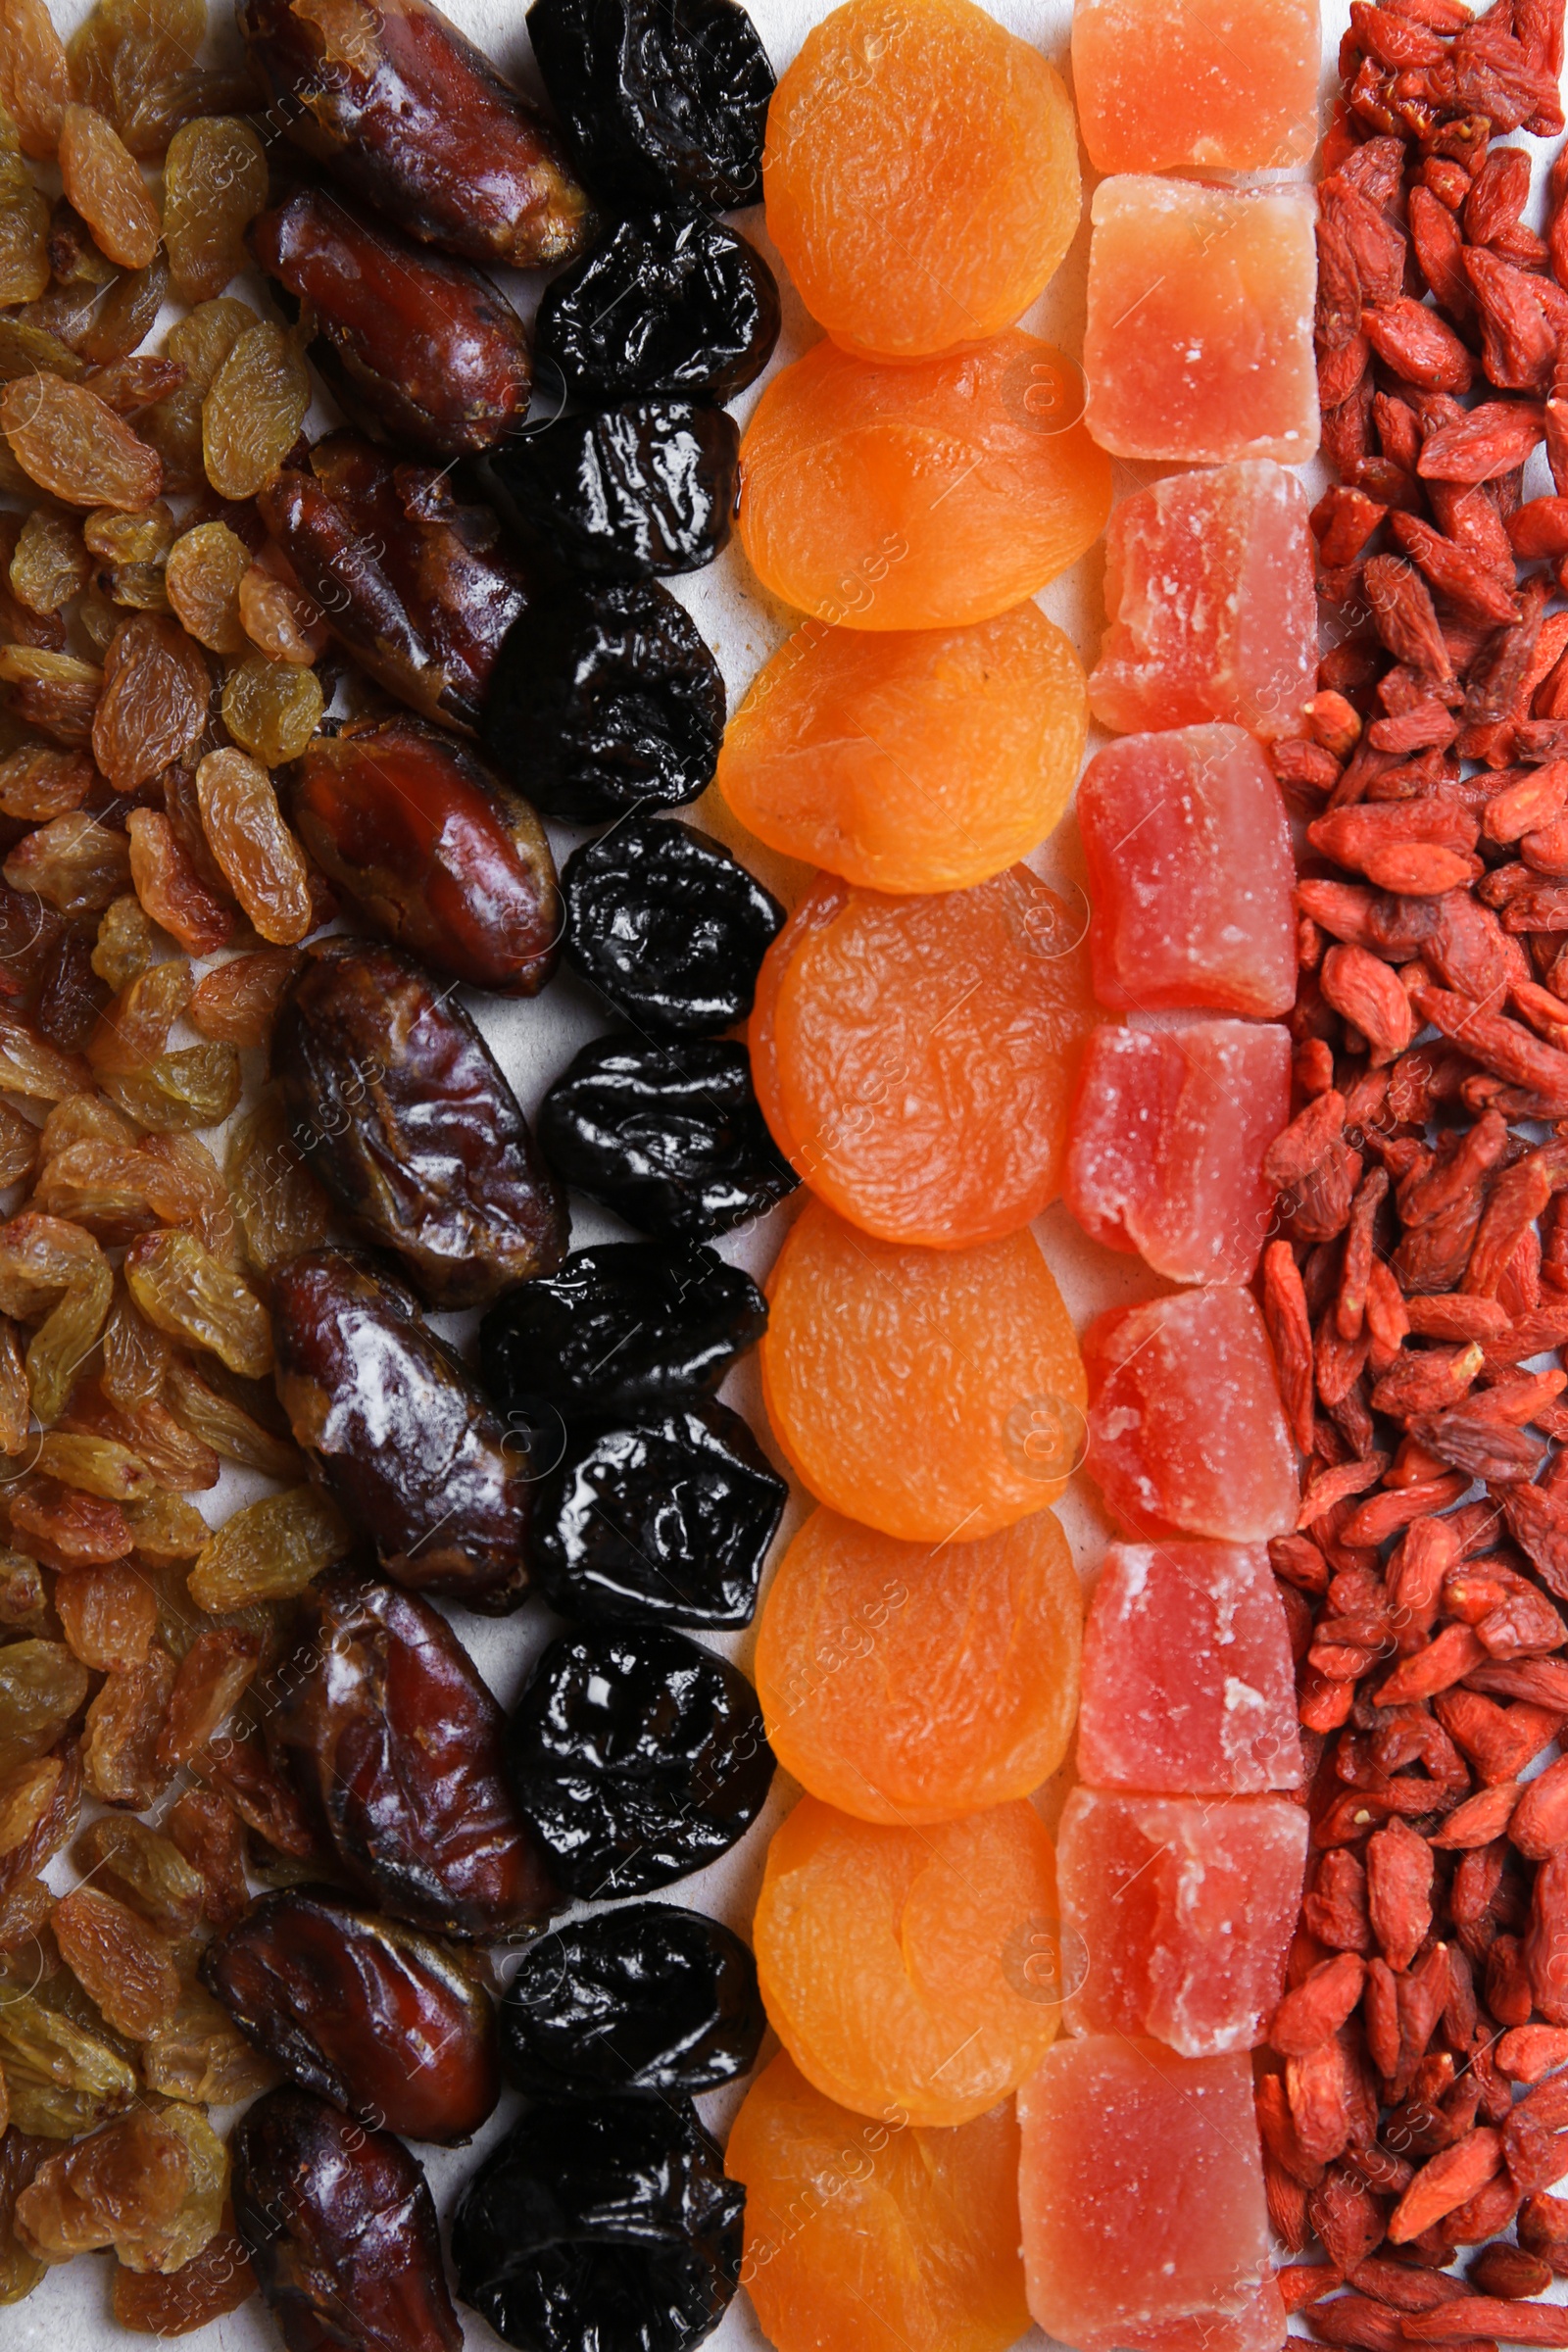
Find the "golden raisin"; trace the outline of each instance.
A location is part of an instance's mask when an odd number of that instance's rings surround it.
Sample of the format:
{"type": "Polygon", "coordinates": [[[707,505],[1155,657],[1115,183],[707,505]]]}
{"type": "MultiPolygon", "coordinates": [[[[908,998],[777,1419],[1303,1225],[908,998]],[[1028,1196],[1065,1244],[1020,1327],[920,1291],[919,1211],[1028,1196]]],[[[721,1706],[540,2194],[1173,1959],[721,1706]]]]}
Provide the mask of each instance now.
{"type": "Polygon", "coordinates": [[[239,750],[225,749],[209,754],[197,769],[197,790],[204,830],[218,864],[258,933],[272,945],[291,945],[304,938],[314,925],[304,853],[282,817],[268,771],[239,750]]]}
{"type": "Polygon", "coordinates": [[[315,662],[316,649],[306,631],[313,612],[305,599],[259,563],[250,566],[239,583],[238,608],[245,634],[258,650],[271,660],[308,667],[315,662]]]}
{"type": "Polygon", "coordinates": [[[32,482],[67,504],[91,508],[105,506],[133,511],[149,506],[163,488],[160,458],[100,399],[83,385],[68,383],[60,375],[44,371],[9,382],[0,395],[0,427],[15,458],[32,482]]]}
{"type": "Polygon", "coordinates": [[[187,1010],[190,1021],[203,1036],[244,1047],[268,1047],[280,1004],[301,963],[297,953],[274,947],[239,955],[208,971],[199,981],[187,1010]]]}
{"type": "Polygon", "coordinates": [[[269,172],[266,149],[250,124],[232,117],[212,117],[191,122],[174,133],[166,158],[164,180],[164,232],[174,291],[191,304],[218,296],[245,264],[244,229],[268,202],[269,172]]]}
{"type": "Polygon", "coordinates": [[[231,735],[266,767],[274,768],[300,756],[318,728],[324,707],[322,689],[313,670],[252,654],[229,672],[222,691],[221,713],[231,735]]]}
{"type": "Polygon", "coordinates": [[[23,152],[39,160],[50,159],[56,154],[64,113],[73,96],[68,58],[44,0],[0,0],[0,103],[16,123],[23,152]]]}
{"type": "Polygon", "coordinates": [[[130,872],[137,898],[147,916],[167,930],[190,955],[206,955],[228,942],[236,918],[230,905],[215,896],[196,869],[183,843],[167,812],[136,808],[127,816],[130,872]]]}
{"type": "Polygon", "coordinates": [[[157,1742],[165,1721],[175,1673],[174,1661],[163,1647],[154,1645],[144,1666],[109,1673],[87,1711],[83,1765],[87,1787],[107,1803],[143,1811],[163,1794],[172,1776],[156,1761],[157,1742]]]}
{"type": "Polygon", "coordinates": [[[195,744],[208,720],[212,686],[203,653],[172,619],[145,612],[125,621],[107,650],[104,671],[105,685],[94,718],[93,749],[99,767],[117,791],[128,794],[161,773],[195,744]]]}
{"type": "Polygon", "coordinates": [[[208,480],[223,497],[236,500],[251,497],[271,477],[299,436],[311,400],[310,380],[303,357],[294,340],[275,324],[260,320],[241,335],[219,369],[202,409],[203,455],[208,480]]]}
{"type": "Polygon", "coordinates": [[[272,1349],[269,1316],[253,1291],[187,1231],[177,1230],[145,1237],[131,1246],[124,1263],[125,1278],[136,1303],[151,1322],[176,1338],[184,1338],[218,1355],[233,1371],[258,1379],[272,1369],[272,1349]]]}
{"type": "Polygon", "coordinates": [[[171,606],[190,635],[213,652],[225,655],[241,652],[247,641],[240,614],[239,586],[251,567],[250,552],[234,532],[221,521],[210,521],[185,532],[173,545],[166,567],[166,585],[171,606]]]}
{"type": "Polygon", "coordinates": [[[145,1665],[156,1626],[156,1598],[145,1578],[125,1561],[79,1569],[58,1576],[54,1600],[68,1643],[78,1659],[97,1672],[145,1665]]]}
{"type": "MultiPolygon", "coordinates": [[[[50,208],[25,166],[18,126],[0,105],[0,304],[34,302],[44,294],[51,276],[49,246],[50,208]]],[[[0,0],[0,54],[6,46],[6,9],[0,0]]],[[[0,62],[0,93],[5,88],[6,69],[0,62]]]]}
{"type": "Polygon", "coordinates": [[[179,2000],[179,1979],[164,1937],[133,1911],[96,1886],[81,1885],[62,1899],[51,1920],[61,1955],[111,2027],[131,2040],[143,2040],[172,2019],[179,2000]]]}
{"type": "Polygon", "coordinates": [[[139,170],[112,123],[92,108],[73,103],[65,108],[60,131],[59,160],[66,197],[87,223],[102,251],[121,266],[137,270],[147,268],[158,248],[161,233],[158,210],[139,170]]]}
{"type": "Polygon", "coordinates": [[[264,1274],[303,1251],[322,1246],[330,1221],[330,1204],[294,1143],[279,1092],[270,1088],[229,1136],[225,1164],[234,1209],[250,1261],[264,1274]]]}
{"type": "Polygon", "coordinates": [[[95,772],[91,760],[79,753],[33,747],[14,753],[0,762],[0,812],[30,823],[48,822],[78,808],[92,786],[95,772]]]}
{"type": "MultiPolygon", "coordinates": [[[[150,965],[159,946],[159,932],[135,896],[127,893],[114,900],[101,916],[91,961],[94,972],[112,988],[120,991],[150,965]]],[[[133,846],[131,856],[133,879],[135,860],[133,846]]]]}
{"type": "Polygon", "coordinates": [[[127,836],[79,809],[53,820],[28,834],[9,855],[2,872],[13,889],[33,891],[65,914],[73,916],[100,911],[123,889],[130,873],[127,836]]]}
{"type": "Polygon", "coordinates": [[[347,1554],[352,1543],[350,1532],[329,1499],[308,1485],[281,1495],[270,1495],[234,1514],[209,1539],[187,1580],[192,1599],[214,1614],[240,1608],[253,1601],[287,1598],[303,1591],[318,1574],[347,1554]]]}

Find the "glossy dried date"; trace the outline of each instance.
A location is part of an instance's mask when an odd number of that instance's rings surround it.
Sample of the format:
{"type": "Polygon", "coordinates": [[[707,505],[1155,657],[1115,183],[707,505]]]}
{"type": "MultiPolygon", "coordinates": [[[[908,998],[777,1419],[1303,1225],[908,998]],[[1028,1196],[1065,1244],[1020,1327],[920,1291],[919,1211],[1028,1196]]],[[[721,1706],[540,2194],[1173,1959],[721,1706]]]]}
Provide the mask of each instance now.
{"type": "Polygon", "coordinates": [[[730,539],[738,493],[739,429],[726,412],[698,402],[655,396],[634,399],[590,416],[562,417],[529,438],[503,446],[492,459],[493,474],[525,529],[537,536],[561,563],[595,578],[632,580],[689,572],[710,563],[730,539]]]}
{"type": "Polygon", "coordinates": [[[529,581],[516,560],[501,552],[498,520],[487,507],[456,504],[443,471],[401,463],[352,433],[337,433],[315,445],[308,470],[284,466],[257,498],[267,525],[334,636],[393,694],[428,718],[474,733],[502,640],[528,601],[529,581]]]}
{"type": "Polygon", "coordinates": [[[526,1582],[523,1548],[533,1489],[525,1441],[502,1428],[462,1360],[424,1325],[409,1293],[372,1268],[338,1250],[322,1250],[296,1257],[275,1275],[272,1301],[277,1391],[315,1478],[375,1544],[383,1574],[406,1589],[429,1592],[492,1614],[517,1606],[526,1582]]]}
{"type": "Polygon", "coordinates": [[[482,731],[493,758],[544,813],[576,823],[599,824],[650,808],[671,808],[695,800],[713,779],[724,727],[726,695],[716,662],[688,612],[656,581],[612,585],[567,579],[528,604],[512,624],[491,670],[482,731]]]}
{"type": "Polygon", "coordinates": [[[527,268],[566,261],[586,246],[596,225],[589,200],[573,178],[557,136],[492,64],[429,0],[243,0],[236,15],[253,65],[269,89],[289,138],[412,237],[476,261],[527,268]]]}
{"type": "Polygon", "coordinates": [[[544,2102],[532,2108],[467,2184],[454,2224],[453,2248],[460,2293],[518,2352],[687,2352],[716,2327],[735,2292],[742,2252],[745,2188],[724,2177],[721,2154],[687,2100],[602,2099],[587,2103],[544,2102]]]}
{"type": "Polygon", "coordinates": [[[766,2025],[753,1955],[741,1938],[715,1920],[669,1904],[639,1903],[560,1926],[528,1949],[509,1984],[500,2012],[502,2057],[509,2079],[531,2097],[592,2097],[609,2094],[695,2095],[746,2075],[756,2062],[766,2025]]]}
{"type": "Polygon", "coordinates": [[[316,861],[378,931],[439,972],[502,995],[536,994],[555,970],[562,917],[555,866],[547,837],[533,808],[477,756],[444,732],[411,717],[356,722],[315,737],[290,775],[290,814],[316,861]]]}
{"type": "Polygon", "coordinates": [[[507,1765],[517,1802],[540,1835],[554,1876],[568,1892],[586,1900],[648,1893],[708,1865],[735,1844],[762,1809],[774,1769],[755,1690],[735,1666],[663,1627],[587,1630],[563,1636],[543,1651],[511,1718],[507,1738],[507,1765]]]}
{"type": "Polygon", "coordinates": [[[336,938],[313,949],[279,1012],[271,1050],[296,1144],[320,1182],[368,1241],[393,1252],[425,1304],[447,1308],[478,1304],[562,1263],[567,1223],[558,1188],[539,1157],[515,1098],[467,1014],[437,990],[418,964],[391,949],[336,938]]]}
{"type": "Polygon", "coordinates": [[[800,1181],[773,1142],[753,1087],[748,1050],[739,1042],[694,1039],[675,1045],[641,1043],[623,1034],[590,1042],[549,1090],[538,1111],[539,1146],[564,1181],[656,1238],[707,1242],[768,1213],[800,1181]]]}
{"type": "Polygon", "coordinates": [[[435,2209],[422,2170],[409,2150],[387,2131],[367,2132],[334,2106],[302,2090],[286,2087],[267,2092],[242,2118],[232,2138],[234,2215],[266,2299],[289,2352],[318,2352],[335,2345],[347,2352],[462,2352],[463,2336],[445,2281],[435,2209]]]}
{"type": "Polygon", "coordinates": [[[248,239],[257,262],[300,303],[310,305],[320,335],[313,354],[341,405],[350,415],[363,408],[395,439],[452,458],[490,449],[527,415],[532,371],[522,321],[481,273],[461,263],[426,253],[323,188],[302,192],[253,222],[248,239]]]}
{"type": "Polygon", "coordinates": [[[529,1553],[536,1584],[563,1616],[612,1623],[659,1622],[687,1628],[733,1629],[750,1624],[756,1608],[760,1572],[787,1499],[787,1483],[772,1469],[741,1417],[713,1401],[689,1402],[629,1426],[575,1435],[560,1464],[541,1481],[535,1494],[529,1553]]]}
{"type": "Polygon", "coordinates": [[[563,872],[566,956],[579,972],[636,1026],[696,1037],[728,1028],[750,1014],[761,959],[784,919],[784,908],[720,843],[683,822],[642,816],[575,851],[563,872]]]}
{"type": "Polygon", "coordinates": [[[591,254],[553,280],[542,299],[535,329],[536,352],[554,361],[578,399],[604,406],[639,394],[667,393],[726,402],[761,373],[777,341],[780,324],[779,291],[770,270],[753,245],[692,202],[667,207],[622,220],[591,254]]]}
{"type": "Polygon", "coordinates": [[[331,1889],[298,1888],[265,1895],[202,1955],[201,1978],[253,2044],[275,2062],[298,2086],[330,2100],[365,2123],[414,2138],[451,2143],[466,2140],[494,2109],[500,2088],[495,2013],[486,1994],[450,1951],[426,1936],[353,1904],[331,1889]]]}
{"type": "Polygon", "coordinates": [[[347,1569],[318,1583],[303,1596],[297,1644],[279,1673],[279,1697],[265,1721],[272,1764],[292,1788],[313,1827],[352,1886],[393,1916],[432,1932],[491,1942],[524,1932],[548,1914],[556,1900],[537,1838],[516,1808],[503,1776],[503,1713],[444,1619],[424,1599],[347,1569]]]}
{"type": "Polygon", "coordinates": [[[484,1384],[504,1413],[525,1415],[541,1403],[568,1420],[637,1416],[714,1392],[739,1355],[756,1344],[767,1326],[767,1302],[752,1279],[706,1248],[648,1243],[612,1243],[573,1251],[558,1272],[520,1287],[495,1304],[480,1326],[480,1362],[484,1384]]]}

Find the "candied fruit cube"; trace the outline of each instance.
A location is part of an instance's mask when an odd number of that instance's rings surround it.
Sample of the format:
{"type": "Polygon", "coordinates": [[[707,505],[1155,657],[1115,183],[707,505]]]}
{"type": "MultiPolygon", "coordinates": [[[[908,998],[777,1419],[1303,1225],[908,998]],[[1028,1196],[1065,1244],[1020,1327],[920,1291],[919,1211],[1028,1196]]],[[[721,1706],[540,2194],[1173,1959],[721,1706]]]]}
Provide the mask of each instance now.
{"type": "Polygon", "coordinates": [[[1029,2308],[1046,2334],[1090,2352],[1268,2352],[1285,2340],[1285,2316],[1269,2262],[1264,2187],[1250,2058],[1241,2054],[1186,2060],[1153,2042],[1098,2034],[1060,2039],[1019,2092],[1021,2216],[1029,2308]]]}
{"type": "Polygon", "coordinates": [[[1302,705],[1314,693],[1318,656],[1317,609],[1308,498],[1299,480],[1270,460],[1254,460],[1166,478],[1125,500],[1114,512],[1106,535],[1105,605],[1109,623],[1090,684],[1092,708],[1102,723],[1116,732],[1181,727],[1209,720],[1234,722],[1267,738],[1296,729],[1302,705]]]}
{"type": "Polygon", "coordinates": [[[1082,136],[1098,172],[1158,172],[1185,166],[1249,172],[1299,163],[1311,157],[1316,141],[1321,38],[1318,0],[1076,0],[1072,33],[1073,74],[1082,136]]]}
{"type": "Polygon", "coordinates": [[[1077,803],[1093,904],[1091,950],[1096,995],[1117,1011],[1204,1007],[1264,1019],[1289,1011],[1296,994],[1295,871],[1288,825],[1279,789],[1256,741],[1238,726],[1214,724],[1127,737],[1097,754],[1082,778],[1077,803]]]}
{"type": "Polygon", "coordinates": [[[1291,1040],[1284,1026],[1212,1020],[1168,1033],[1099,1027],[1090,1039],[1070,1116],[1063,1189],[1069,1208],[1091,1238],[1114,1250],[1139,1253],[1157,1272],[1176,1282],[1245,1284],[1255,1274],[1276,1195],[1262,1173],[1264,1153],[1290,1118],[1291,1040]]]}
{"type": "Polygon", "coordinates": [[[1116,1520],[1131,1532],[1152,1537],[1183,1532],[1240,1544],[1262,1542],[1295,1526],[1298,1505],[1296,1455],[1284,1417],[1274,1362],[1259,1308],[1250,1292],[1209,1286],[1102,1314],[1084,1335],[1083,1353],[1090,1394],[1087,1464],[1116,1520]]]}
{"type": "Polygon", "coordinates": [[[1089,432],[1109,454],[1133,459],[1213,465],[1250,457],[1303,464],[1318,448],[1319,413],[1312,334],[1316,288],[1315,197],[1310,189],[1281,186],[1246,191],[1135,174],[1102,181],[1093,201],[1084,366],[1089,432]]]}
{"type": "Polygon", "coordinates": [[[1064,2010],[1068,2033],[1150,2034],[1191,2059],[1254,2047],[1284,1988],[1284,1971],[1302,1892],[1309,1825],[1304,1808],[1282,1796],[1225,1798],[1141,1795],[1079,1788],[1067,1799],[1057,1842],[1064,1971],[1077,1982],[1064,2010]]]}

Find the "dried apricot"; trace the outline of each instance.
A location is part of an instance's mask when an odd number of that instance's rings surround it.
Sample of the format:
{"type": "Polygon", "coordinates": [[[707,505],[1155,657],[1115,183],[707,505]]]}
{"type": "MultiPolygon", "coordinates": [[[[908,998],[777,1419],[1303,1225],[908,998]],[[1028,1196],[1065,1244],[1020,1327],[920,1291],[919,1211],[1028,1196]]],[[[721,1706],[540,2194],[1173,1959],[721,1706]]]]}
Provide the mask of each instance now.
{"type": "Polygon", "coordinates": [[[725,732],[716,784],[743,824],[771,848],[872,889],[903,893],[964,889],[1005,869],[1052,833],[1063,812],[1081,765],[1088,719],[1085,675],[1070,641],[1029,603],[964,629],[874,633],[808,624],[762,669],[725,732]]]}
{"type": "Polygon", "coordinates": [[[941,1820],[1029,1794],[1056,1770],[1066,1751],[1077,1706],[1082,1602],[1079,1579],[1059,1523],[1045,1510],[990,1537],[936,1547],[898,1542],[819,1508],[795,1537],[770,1587],[759,1629],[755,1673],[768,1739],[781,1764],[814,1795],[862,1820],[911,1824],[941,1820]]]}
{"type": "Polygon", "coordinates": [[[262,141],[248,123],[234,117],[201,118],[178,128],[170,144],[164,167],[164,233],[174,292],[191,304],[219,296],[245,264],[244,229],[267,203],[269,179],[267,157],[262,141]]]}
{"type": "Polygon", "coordinates": [[[1081,419],[1081,382],[1071,364],[1045,342],[1012,328],[965,351],[899,366],[856,360],[825,339],[767,384],[743,436],[739,528],[747,555],[763,583],[785,601],[832,625],[878,632],[945,628],[987,619],[1022,602],[1085,554],[1104,529],[1111,504],[1110,460],[1093,444],[1081,419]]]}
{"type": "Polygon", "coordinates": [[[107,404],[85,386],[45,370],[9,381],[0,395],[0,427],[15,458],[30,480],[68,505],[136,510],[149,506],[162,489],[162,466],[157,453],[142,442],[107,404]]]}
{"type": "Polygon", "coordinates": [[[809,1492],[841,1514],[911,1542],[976,1541],[1056,1500],[1083,1451],[1087,1389],[1078,1344],[1054,1279],[1033,1239],[1025,1232],[966,1250],[936,1251],[873,1240],[813,1200],[791,1229],[769,1280],[770,1326],[759,1348],[764,1400],[778,1445],[809,1492]]]}
{"type": "Polygon", "coordinates": [[[233,500],[250,498],[271,477],[299,436],[312,398],[308,370],[296,342],[278,326],[260,320],[240,335],[218,370],[202,407],[203,456],[208,481],[221,496],[233,500]]]}
{"type": "Polygon", "coordinates": [[[59,159],[65,195],[89,227],[102,252],[125,269],[141,270],[151,263],[160,243],[160,214],[137,165],[111,122],[91,107],[73,103],[64,109],[59,143],[59,159]]]}
{"type": "Polygon", "coordinates": [[[268,771],[243,752],[229,747],[206,755],[196,772],[197,793],[204,830],[218,864],[260,937],[276,946],[297,943],[315,926],[305,857],[294,834],[283,820],[268,771]]]}
{"type": "Polygon", "coordinates": [[[779,82],[768,112],[763,176],[767,226],[809,312],[842,347],[866,356],[902,361],[948,351],[1006,328],[1035,299],[1061,262],[1080,222],[1081,195],[1074,109],[1062,79],[1045,58],[968,0],[849,0],[813,27],[779,82]]]}
{"type": "Polygon", "coordinates": [[[821,879],[767,953],[751,1028],[754,1075],[776,1140],[811,1188],[854,1224],[887,1240],[949,1250],[989,1241],[1030,1223],[1060,1192],[1069,1104],[1095,1015],[1087,943],[1075,940],[1070,908],[1024,865],[970,890],[919,897],[892,897],[821,879]]]}
{"type": "Polygon", "coordinates": [[[958,2125],[986,2113],[1034,2071],[1059,2029],[1059,1989],[1030,1973],[1036,1941],[1054,1936],[1057,1908],[1052,1839],[1035,1808],[1020,1800],[919,1828],[883,1827],[852,1819],[808,1794],[772,1837],[754,1924],[756,1957],[767,2015],[800,2071],[827,2096],[859,2113],[885,2118],[897,2110],[920,2126],[958,2125]]]}

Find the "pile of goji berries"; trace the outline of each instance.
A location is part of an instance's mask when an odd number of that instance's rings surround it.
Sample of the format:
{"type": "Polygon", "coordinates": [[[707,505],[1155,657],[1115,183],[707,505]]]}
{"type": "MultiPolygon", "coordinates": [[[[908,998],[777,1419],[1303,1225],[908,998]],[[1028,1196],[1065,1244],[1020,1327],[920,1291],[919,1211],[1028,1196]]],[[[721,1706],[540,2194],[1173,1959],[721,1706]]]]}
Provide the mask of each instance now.
{"type": "Polygon", "coordinates": [[[1551,609],[1568,587],[1568,153],[1552,168],[1545,237],[1525,226],[1530,157],[1500,137],[1562,132],[1563,0],[1501,0],[1479,20],[1453,0],[1355,1],[1322,180],[1317,330],[1325,451],[1340,478],[1314,512],[1322,595],[1334,637],[1302,736],[1275,746],[1276,772],[1304,828],[1295,1038],[1298,1114],[1270,1154],[1282,1214],[1260,1280],[1289,1414],[1306,1460],[1298,1531],[1270,1546],[1295,1633],[1315,1838],[1302,1919],[1257,2091],[1272,2221],[1294,2254],[1319,2239],[1329,2258],[1283,2271],[1287,2300],[1325,2341],[1385,2351],[1414,2342],[1568,2344],[1568,2309],[1520,2303],[1568,2274],[1568,2201],[1546,2193],[1568,2165],[1568,1762],[1523,1778],[1568,1724],[1568,1371],[1525,1369],[1568,1343],[1568,611],[1551,609]],[[1556,494],[1525,499],[1526,469],[1544,447],[1556,494]]]}

